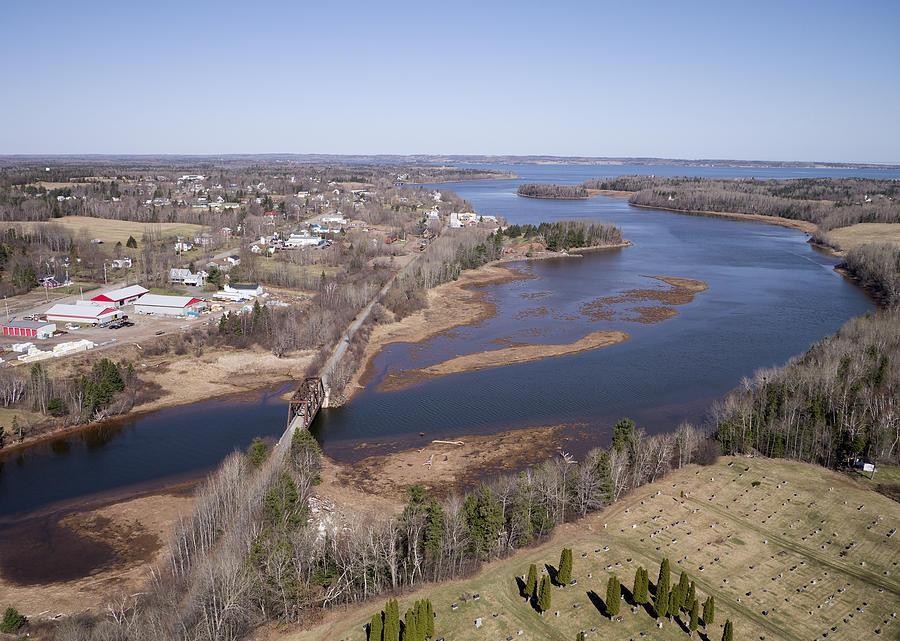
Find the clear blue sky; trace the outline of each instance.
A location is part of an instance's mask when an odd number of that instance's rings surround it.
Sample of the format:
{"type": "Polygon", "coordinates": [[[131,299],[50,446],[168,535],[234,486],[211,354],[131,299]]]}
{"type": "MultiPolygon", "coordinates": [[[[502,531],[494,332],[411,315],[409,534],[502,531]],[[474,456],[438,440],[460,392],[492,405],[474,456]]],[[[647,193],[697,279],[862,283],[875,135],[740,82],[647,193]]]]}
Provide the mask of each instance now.
{"type": "Polygon", "coordinates": [[[3,0],[0,12],[0,59],[5,73],[0,108],[0,153],[370,153],[531,154],[885,162],[900,162],[900,2],[690,2],[625,0],[618,2],[343,2],[339,1],[131,2],[3,0]]]}

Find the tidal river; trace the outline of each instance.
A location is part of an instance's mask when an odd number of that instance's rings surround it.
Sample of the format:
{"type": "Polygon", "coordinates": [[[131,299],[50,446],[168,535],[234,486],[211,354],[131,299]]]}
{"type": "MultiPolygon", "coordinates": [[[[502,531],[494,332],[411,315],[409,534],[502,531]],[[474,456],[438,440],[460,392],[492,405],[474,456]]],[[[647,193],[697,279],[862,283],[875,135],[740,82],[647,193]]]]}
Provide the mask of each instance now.
{"type": "MultiPolygon", "coordinates": [[[[528,262],[520,267],[530,278],[483,288],[487,298],[496,304],[497,315],[475,326],[461,327],[417,346],[392,344],[375,361],[375,379],[345,407],[322,412],[312,428],[328,454],[342,460],[357,459],[380,448],[415,444],[423,431],[429,439],[488,433],[526,426],[572,424],[574,450],[607,440],[611,424],[627,415],[650,432],[673,429],[681,420],[701,421],[710,404],[759,367],[781,364],[833,331],[850,318],[874,308],[868,296],[832,270],[837,260],[809,246],[804,233],[775,226],[633,208],[623,201],[604,197],[580,201],[553,201],[519,198],[514,193],[521,182],[577,183],[589,177],[633,173],[779,177],[848,174],[823,170],[752,170],[669,167],[525,166],[512,167],[523,179],[442,184],[471,202],[477,212],[503,215],[512,223],[535,223],[566,218],[600,218],[620,225],[634,246],[590,254],[583,258],[528,262]],[[622,330],[632,337],[626,342],[572,356],[439,377],[391,392],[374,389],[388,371],[434,363],[456,355],[500,348],[509,342],[568,343],[597,330],[622,330]],[[706,282],[708,289],[676,307],[677,315],[657,322],[640,322],[639,307],[653,307],[658,303],[628,301],[628,290],[664,290],[666,285],[653,277],[682,277],[706,282]],[[621,299],[625,302],[598,304],[598,299],[621,299]]],[[[286,409],[276,389],[264,395],[197,403],[111,424],[0,458],[0,515],[10,515],[65,500],[199,476],[236,447],[245,448],[255,435],[276,435],[283,431],[286,409]]],[[[891,178],[898,172],[853,172],[891,178]]]]}

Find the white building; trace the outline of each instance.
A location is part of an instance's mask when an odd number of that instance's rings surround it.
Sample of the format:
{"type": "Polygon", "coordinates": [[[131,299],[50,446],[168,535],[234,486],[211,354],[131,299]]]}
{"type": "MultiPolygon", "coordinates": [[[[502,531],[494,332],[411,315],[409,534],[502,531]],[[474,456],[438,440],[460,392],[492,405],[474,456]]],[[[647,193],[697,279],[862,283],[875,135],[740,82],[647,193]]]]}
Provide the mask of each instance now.
{"type": "Polygon", "coordinates": [[[135,306],[136,313],[176,316],[196,315],[206,307],[206,302],[198,298],[187,296],[174,296],[151,294],[146,294],[135,306]]]}
{"type": "Polygon", "coordinates": [[[170,271],[170,281],[173,283],[195,286],[202,286],[204,283],[204,276],[205,272],[200,272],[193,274],[189,269],[183,268],[172,268],[170,271]]]}
{"type": "Polygon", "coordinates": [[[133,303],[138,300],[141,296],[147,294],[149,290],[139,285],[134,285],[114,290],[93,297],[91,301],[98,304],[111,304],[117,307],[133,303]]]}
{"type": "Polygon", "coordinates": [[[96,325],[114,320],[122,315],[119,309],[111,305],[98,304],[91,301],[80,301],[76,304],[55,304],[46,312],[46,321],[96,325]]]}
{"type": "Polygon", "coordinates": [[[320,219],[321,223],[333,223],[341,225],[346,225],[349,221],[340,213],[335,214],[330,214],[321,216],[320,219]]]}
{"type": "Polygon", "coordinates": [[[230,284],[225,285],[223,290],[216,293],[213,297],[225,300],[236,301],[247,300],[262,295],[263,289],[261,285],[257,284],[244,284],[238,283],[230,284]]]}
{"type": "Polygon", "coordinates": [[[304,230],[302,233],[293,233],[284,241],[285,247],[294,248],[309,246],[316,246],[321,244],[324,242],[321,237],[311,234],[304,230]]]}

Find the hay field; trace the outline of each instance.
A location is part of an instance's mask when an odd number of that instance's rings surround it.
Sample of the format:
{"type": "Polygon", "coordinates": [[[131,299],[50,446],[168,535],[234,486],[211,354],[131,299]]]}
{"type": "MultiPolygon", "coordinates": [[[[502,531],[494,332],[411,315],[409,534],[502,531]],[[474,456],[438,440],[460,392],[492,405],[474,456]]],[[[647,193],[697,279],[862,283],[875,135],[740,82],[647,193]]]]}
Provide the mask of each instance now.
{"type": "Polygon", "coordinates": [[[14,227],[18,229],[34,229],[38,226],[45,226],[49,225],[61,227],[77,237],[83,234],[91,239],[98,238],[105,243],[113,243],[120,242],[124,245],[131,235],[140,243],[144,234],[149,233],[159,236],[181,236],[192,239],[206,228],[200,225],[181,223],[145,223],[97,218],[84,216],[67,216],[44,222],[16,222],[4,223],[8,227],[14,227]]]}
{"type": "MultiPolygon", "coordinates": [[[[889,534],[900,526],[900,505],[833,472],[809,465],[772,460],[724,457],[714,466],[685,468],[652,485],[645,486],[598,514],[560,528],[551,541],[489,565],[474,577],[419,590],[400,598],[401,616],[416,598],[430,597],[437,613],[435,638],[456,639],[571,641],[583,629],[587,639],[686,640],[690,635],[675,621],[664,621],[660,630],[645,609],[633,614],[630,603],[621,603],[622,622],[611,622],[593,604],[605,598],[607,578],[613,573],[630,590],[637,565],[646,567],[654,584],[662,557],[670,558],[673,586],[684,569],[696,583],[700,603],[711,593],[716,597],[716,622],[699,638],[719,641],[726,617],[735,623],[735,639],[805,641],[843,639],[900,639],[900,621],[893,617],[900,609],[900,535],[889,534]],[[552,608],[541,617],[521,598],[515,578],[524,575],[530,563],[557,565],[562,546],[573,547],[576,585],[553,589],[552,608]],[[474,622],[480,617],[484,625],[476,629],[474,622]]],[[[375,603],[328,615],[319,627],[286,635],[273,633],[269,637],[293,641],[331,640],[364,641],[363,624],[384,604],[381,598],[375,603]]]]}
{"type": "Polygon", "coordinates": [[[828,239],[842,251],[846,251],[858,245],[876,242],[889,242],[900,247],[900,223],[859,223],[851,226],[835,229],[827,233],[828,239]]]}

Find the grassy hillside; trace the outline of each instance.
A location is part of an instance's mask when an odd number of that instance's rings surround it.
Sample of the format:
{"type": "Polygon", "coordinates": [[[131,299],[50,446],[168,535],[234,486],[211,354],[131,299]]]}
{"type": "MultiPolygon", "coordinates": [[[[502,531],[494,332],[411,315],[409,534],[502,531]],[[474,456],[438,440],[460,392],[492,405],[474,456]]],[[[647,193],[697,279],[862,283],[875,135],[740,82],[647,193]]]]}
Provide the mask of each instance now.
{"type": "Polygon", "coordinates": [[[900,223],[859,223],[851,226],[838,228],[827,232],[826,238],[831,245],[845,251],[860,245],[876,242],[888,242],[900,247],[900,223]]]}
{"type": "MultiPolygon", "coordinates": [[[[900,524],[900,505],[856,484],[846,477],[812,465],[776,460],[725,457],[710,467],[689,466],[635,492],[594,516],[559,528],[551,541],[489,565],[472,578],[421,589],[400,599],[400,616],[416,599],[430,597],[437,615],[435,638],[484,640],[523,639],[571,640],[584,629],[587,639],[688,640],[688,633],[675,621],[664,621],[661,630],[643,607],[633,614],[630,603],[621,604],[622,622],[612,622],[597,609],[606,595],[607,579],[614,573],[626,588],[631,589],[636,568],[643,564],[655,584],[661,559],[670,558],[673,585],[685,569],[695,582],[700,603],[711,593],[716,599],[715,623],[701,637],[719,641],[726,617],[735,623],[735,639],[769,639],[800,640],[900,638],[900,622],[892,616],[900,607],[900,536],[889,533],[900,524]],[[526,573],[530,563],[557,565],[562,546],[573,548],[575,586],[553,588],[552,608],[541,617],[520,595],[516,578],[526,573]],[[484,625],[476,629],[474,622],[480,617],[484,625]]],[[[284,641],[365,640],[364,623],[384,605],[380,600],[342,613],[330,613],[318,627],[281,636],[284,641]]]]}

